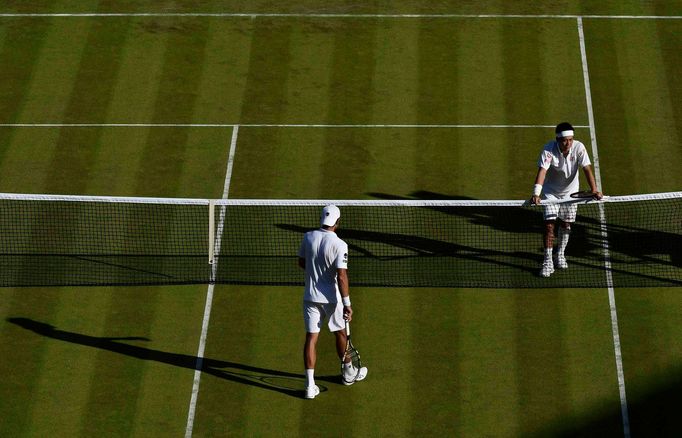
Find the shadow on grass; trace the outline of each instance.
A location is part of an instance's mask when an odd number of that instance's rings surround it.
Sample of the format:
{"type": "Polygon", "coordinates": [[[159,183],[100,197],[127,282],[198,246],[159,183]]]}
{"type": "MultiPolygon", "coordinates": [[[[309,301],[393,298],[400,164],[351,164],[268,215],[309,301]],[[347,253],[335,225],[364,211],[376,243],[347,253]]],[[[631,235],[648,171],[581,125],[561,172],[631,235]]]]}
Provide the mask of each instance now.
{"type": "MultiPolygon", "coordinates": [[[[635,384],[628,390],[627,409],[630,435],[634,437],[680,437],[679,417],[682,404],[682,367],[678,366],[660,375],[655,383],[648,383],[642,386],[642,382],[635,384]]],[[[608,406],[596,406],[593,413],[576,418],[569,418],[547,426],[544,430],[526,433],[525,436],[533,438],[556,437],[581,437],[620,438],[624,437],[623,418],[620,407],[616,401],[608,406]]]]}
{"type": "MultiPolygon", "coordinates": [[[[71,343],[100,349],[143,360],[153,361],[188,369],[196,370],[200,369],[204,373],[226,380],[273,391],[297,398],[304,398],[304,392],[305,378],[298,374],[209,358],[200,358],[196,356],[168,352],[127,344],[120,341],[150,341],[143,337],[96,337],[57,329],[52,325],[20,317],[6,318],[11,323],[40,335],[50,338],[71,343]]],[[[316,376],[316,381],[322,381],[341,384],[340,376],[316,376]]],[[[327,391],[326,386],[318,384],[322,392],[327,391]]]]}

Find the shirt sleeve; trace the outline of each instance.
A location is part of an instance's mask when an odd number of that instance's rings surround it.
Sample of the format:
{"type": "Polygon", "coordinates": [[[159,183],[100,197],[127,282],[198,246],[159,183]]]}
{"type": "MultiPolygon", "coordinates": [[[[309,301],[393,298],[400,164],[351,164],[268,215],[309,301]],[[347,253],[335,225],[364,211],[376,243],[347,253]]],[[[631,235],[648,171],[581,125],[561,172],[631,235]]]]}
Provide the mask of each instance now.
{"type": "Polygon", "coordinates": [[[337,269],[347,269],[348,261],[348,247],[346,243],[340,240],[338,247],[338,252],[337,257],[335,261],[335,265],[337,269]]]}
{"type": "Polygon", "coordinates": [[[550,166],[552,162],[552,156],[551,151],[544,149],[541,153],[538,160],[538,167],[545,169],[549,169],[550,166]]]}

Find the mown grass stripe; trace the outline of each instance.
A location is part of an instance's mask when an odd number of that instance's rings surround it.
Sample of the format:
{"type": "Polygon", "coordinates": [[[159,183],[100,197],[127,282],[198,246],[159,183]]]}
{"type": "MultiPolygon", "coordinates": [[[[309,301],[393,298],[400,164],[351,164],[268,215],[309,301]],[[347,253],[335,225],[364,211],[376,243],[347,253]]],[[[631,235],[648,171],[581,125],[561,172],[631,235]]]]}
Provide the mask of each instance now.
{"type": "Polygon", "coordinates": [[[19,325],[8,321],[8,318],[29,318],[36,321],[48,322],[52,321],[60,300],[60,289],[11,288],[2,290],[0,294],[7,304],[0,323],[0,354],[3,359],[0,363],[0,371],[5,378],[0,386],[0,419],[0,436],[16,436],[29,435],[34,427],[32,420],[37,403],[35,395],[41,392],[41,377],[45,366],[51,360],[48,356],[49,341],[26,330],[19,325]]]}
{"type": "MultiPolygon", "coordinates": [[[[107,106],[106,120],[118,120],[122,115],[133,120],[151,120],[160,84],[157,79],[161,77],[164,64],[164,53],[169,33],[145,31],[147,24],[145,19],[135,19],[130,24],[129,34],[122,52],[113,90],[107,106]]],[[[152,125],[143,123],[135,127],[111,125],[104,123],[96,158],[88,191],[93,193],[109,195],[136,195],[137,176],[140,171],[143,155],[152,125]]]]}
{"type": "MultiPolygon", "coordinates": [[[[176,116],[191,119],[195,110],[194,106],[197,89],[203,63],[206,26],[204,21],[196,21],[161,19],[140,23],[136,31],[151,34],[166,34],[158,42],[164,45],[164,51],[153,105],[142,107],[151,112],[140,115],[144,119],[152,120],[176,116]]],[[[130,434],[136,424],[143,424],[147,421],[143,417],[147,411],[137,409],[138,398],[144,397],[146,373],[156,365],[124,357],[113,357],[107,352],[101,352],[99,360],[112,362],[113,366],[103,366],[95,376],[87,416],[83,426],[83,434],[90,434],[96,431],[109,431],[116,434],[130,434]],[[116,396],[102,401],[102,394],[108,394],[112,383],[120,386],[116,396]]],[[[174,196],[181,192],[178,175],[182,174],[184,164],[183,160],[188,136],[186,129],[171,128],[162,130],[150,130],[144,142],[144,149],[139,159],[139,166],[130,183],[135,193],[174,196]]],[[[106,327],[107,331],[114,331],[117,326],[124,325],[133,329],[142,336],[151,336],[154,323],[159,317],[162,289],[152,288],[144,292],[145,309],[139,309],[139,294],[127,294],[128,290],[123,289],[118,298],[110,307],[106,327]],[[138,319],[135,315],[143,311],[143,316],[138,319]]]]}
{"type": "Polygon", "coordinates": [[[602,143],[601,150],[609,169],[603,176],[603,184],[608,188],[607,195],[618,195],[641,190],[642,183],[636,170],[634,153],[637,145],[630,144],[634,128],[626,112],[626,99],[624,93],[627,88],[624,84],[625,77],[614,77],[614,71],[627,71],[628,67],[617,42],[621,38],[619,22],[601,23],[597,26],[587,21],[585,32],[590,35],[588,58],[591,81],[597,84],[592,90],[595,113],[595,127],[600,136],[602,143]],[[599,57],[593,57],[595,53],[599,53],[599,57]]]}
{"type": "MultiPolygon", "coordinates": [[[[45,354],[46,358],[39,374],[39,381],[35,392],[31,394],[34,405],[31,411],[31,433],[35,435],[76,436],[80,434],[85,409],[89,400],[90,386],[96,365],[97,351],[70,341],[70,337],[60,338],[51,337],[49,330],[41,333],[27,332],[27,336],[40,336],[45,340],[46,346],[45,354]],[[58,423],[54,421],[56,415],[59,419],[58,423]]],[[[43,323],[53,325],[57,331],[81,333],[97,335],[102,326],[113,292],[111,288],[93,289],[71,288],[59,288],[54,290],[59,296],[59,304],[56,308],[53,316],[46,320],[33,317],[35,327],[43,323]]]]}
{"type": "MultiPolygon", "coordinates": [[[[410,300],[413,311],[411,319],[420,323],[412,324],[409,343],[412,347],[409,352],[409,368],[412,372],[409,378],[409,435],[419,436],[432,433],[434,429],[450,435],[459,435],[461,430],[461,391],[459,374],[461,363],[455,352],[461,341],[457,318],[461,309],[457,291],[428,290],[414,290],[405,298],[410,300]]],[[[463,61],[459,56],[459,49],[464,33],[462,28],[427,19],[419,20],[417,41],[418,47],[418,89],[417,110],[419,123],[438,123],[459,121],[461,116],[460,99],[460,70],[463,61]]],[[[460,133],[455,131],[417,131],[417,155],[415,188],[418,193],[413,195],[420,197],[425,193],[438,197],[455,195],[461,176],[452,170],[460,167],[458,156],[460,133]]]]}
{"type": "MultiPolygon", "coordinates": [[[[37,20],[29,24],[22,19],[0,22],[0,29],[2,37],[0,44],[0,62],[3,67],[0,71],[0,119],[4,122],[15,122],[19,117],[31,80],[32,73],[39,58],[41,46],[44,42],[49,26],[49,20],[37,20]]],[[[13,129],[0,129],[0,167],[17,131],[13,129]]]]}
{"type": "MultiPolygon", "coordinates": [[[[121,54],[125,45],[130,25],[130,19],[123,19],[112,22],[104,23],[95,21],[89,31],[77,73],[64,115],[64,121],[77,121],[89,117],[101,120],[106,119],[107,110],[114,90],[121,59],[121,54]]],[[[72,129],[64,128],[59,132],[47,177],[53,191],[57,193],[84,193],[91,178],[103,131],[97,128],[87,129],[72,129]]]]}
{"type": "MultiPolygon", "coordinates": [[[[515,332],[515,377],[518,394],[517,406],[522,414],[517,421],[521,435],[531,433],[539,426],[563,415],[569,410],[567,392],[564,339],[560,331],[561,323],[560,303],[563,294],[553,292],[529,295],[517,290],[514,295],[515,332]]],[[[507,117],[524,117],[528,114],[546,114],[553,105],[563,105],[563,99],[550,103],[546,97],[548,72],[543,61],[543,47],[555,45],[544,41],[548,31],[558,31],[558,23],[551,26],[544,22],[533,22],[523,23],[504,21],[501,26],[502,38],[504,45],[502,57],[503,81],[506,85],[503,95],[507,117]],[[517,59],[525,59],[522,64],[517,59]]],[[[506,149],[508,186],[516,186],[523,182],[524,187],[530,187],[537,170],[537,157],[544,143],[540,142],[524,147],[506,149]]],[[[518,133],[510,129],[507,133],[507,143],[511,145],[520,143],[514,135],[518,133]]],[[[539,244],[536,249],[539,269],[542,253],[539,244]]],[[[538,245],[542,238],[538,234],[538,245]]]]}
{"type": "Polygon", "coordinates": [[[202,78],[199,88],[195,111],[192,126],[199,126],[203,122],[212,122],[218,127],[227,128],[239,123],[241,111],[243,106],[247,80],[254,21],[246,19],[227,22],[218,18],[207,19],[208,29],[202,78]],[[236,121],[226,125],[225,121],[236,121]]]}
{"type": "MultiPolygon", "coordinates": [[[[79,20],[66,27],[51,23],[46,31],[44,43],[40,47],[40,52],[34,55],[37,59],[33,67],[29,83],[19,106],[21,108],[16,121],[27,120],[63,119],[66,109],[68,97],[71,93],[89,28],[88,20],[79,20]]],[[[50,191],[50,183],[47,179],[52,156],[55,148],[58,131],[47,132],[37,138],[31,133],[24,130],[17,130],[12,136],[5,151],[1,169],[4,185],[9,187],[9,191],[14,191],[18,187],[23,187],[25,191],[50,191]]]]}
{"type": "MultiPolygon", "coordinates": [[[[664,153],[666,160],[671,163],[673,168],[682,169],[682,152],[678,146],[682,138],[682,108],[680,104],[682,100],[682,86],[679,80],[679,73],[682,69],[682,60],[677,55],[682,47],[682,39],[680,35],[680,25],[665,24],[661,22],[656,24],[660,55],[660,59],[663,65],[664,75],[663,82],[666,86],[665,93],[668,100],[667,104],[672,116],[664,122],[663,130],[670,133],[671,141],[665,142],[673,147],[668,147],[664,153]]],[[[664,184],[663,187],[677,183],[679,188],[679,177],[668,183],[664,184]]]]}
{"type": "MultiPolygon", "coordinates": [[[[162,19],[144,23],[143,30],[152,33],[167,33],[166,46],[159,84],[151,118],[152,122],[174,120],[191,120],[196,110],[195,105],[203,69],[208,28],[206,20],[170,19],[162,19]]],[[[138,184],[135,191],[141,195],[158,196],[163,193],[174,195],[181,192],[180,181],[177,176],[182,174],[189,133],[187,129],[180,128],[150,129],[137,174],[138,184]]]]}
{"type": "MultiPolygon", "coordinates": [[[[6,70],[18,79],[17,88],[8,96],[15,100],[6,115],[20,121],[24,117],[35,120],[42,119],[46,114],[48,118],[63,118],[65,107],[64,101],[70,92],[73,80],[89,27],[87,23],[77,22],[67,28],[56,25],[50,20],[46,20],[34,33],[29,31],[22,38],[18,34],[20,29],[10,32],[18,36],[15,42],[25,42],[28,47],[14,47],[27,52],[8,55],[10,60],[18,63],[6,70]]],[[[29,434],[35,431],[34,419],[54,415],[41,409],[41,401],[48,397],[41,384],[49,374],[49,368],[52,362],[50,343],[40,338],[31,339],[31,334],[24,331],[14,334],[23,343],[17,346],[13,339],[4,339],[4,333],[12,333],[11,329],[3,332],[3,341],[1,345],[15,348],[3,355],[3,363],[11,364],[11,368],[6,375],[14,376],[21,385],[13,394],[7,394],[2,400],[12,400],[11,406],[20,410],[8,414],[8,427],[17,432],[9,435],[29,434]],[[27,393],[33,396],[16,396],[27,393]]],[[[46,179],[46,173],[55,143],[55,133],[49,133],[37,139],[31,134],[23,130],[15,130],[9,138],[0,169],[4,188],[11,191],[20,187],[28,191],[49,191],[49,183],[46,179]]],[[[53,321],[61,305],[62,298],[60,289],[45,290],[25,289],[12,290],[12,304],[7,310],[8,316],[30,318],[49,323],[53,321]]],[[[34,224],[27,224],[38,233],[47,232],[34,224]]],[[[22,19],[18,24],[25,24],[22,19]]]]}
{"type": "MultiPolygon", "coordinates": [[[[326,115],[328,124],[346,121],[360,122],[375,120],[374,106],[376,105],[376,70],[375,59],[377,51],[376,47],[377,27],[361,23],[344,23],[344,31],[335,31],[331,58],[329,88],[327,94],[330,101],[329,110],[326,115]]],[[[321,182],[326,185],[324,192],[337,198],[342,192],[361,193],[366,192],[365,185],[368,169],[366,165],[359,166],[355,163],[371,163],[374,159],[370,133],[362,130],[344,130],[340,132],[328,132],[323,146],[325,151],[324,158],[316,172],[325,175],[321,182]],[[329,183],[336,180],[337,184],[329,183]]]]}

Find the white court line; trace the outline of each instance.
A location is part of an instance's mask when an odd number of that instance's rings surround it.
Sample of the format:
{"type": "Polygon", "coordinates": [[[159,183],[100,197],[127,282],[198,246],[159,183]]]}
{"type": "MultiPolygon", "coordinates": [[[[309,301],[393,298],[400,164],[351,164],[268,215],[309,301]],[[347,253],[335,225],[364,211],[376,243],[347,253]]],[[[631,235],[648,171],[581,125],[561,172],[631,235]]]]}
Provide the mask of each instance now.
{"type": "MultiPolygon", "coordinates": [[[[208,286],[200,339],[197,355],[193,384],[188,414],[185,434],[185,438],[191,438],[192,435],[201,378],[201,370],[203,366],[203,360],[205,349],[215,284],[214,282],[210,282],[208,286]]],[[[227,162],[226,174],[222,199],[228,199],[230,185],[238,135],[239,125],[234,125],[232,131],[231,145],[227,162]]],[[[222,232],[224,225],[226,206],[220,206],[220,215],[217,228],[217,235],[215,245],[215,255],[219,256],[221,247],[222,232]]],[[[215,280],[219,258],[217,257],[211,267],[211,279],[215,280]]]]}
{"type": "MultiPolygon", "coordinates": [[[[555,125],[532,124],[413,124],[265,124],[261,123],[255,124],[217,124],[195,123],[157,123],[153,124],[137,123],[0,123],[0,127],[6,127],[67,128],[110,127],[114,128],[121,127],[139,127],[143,128],[148,127],[178,127],[201,128],[223,128],[239,126],[241,127],[270,128],[395,128],[399,129],[404,128],[421,128],[466,129],[498,129],[519,128],[523,129],[528,128],[555,128],[555,125]]],[[[572,125],[576,128],[589,128],[589,125],[572,125]]]]}
{"type": "Polygon", "coordinates": [[[682,19],[682,16],[632,15],[583,15],[557,14],[388,14],[363,14],[319,13],[213,13],[193,12],[188,13],[158,12],[134,13],[117,12],[106,13],[84,12],[80,13],[0,13],[0,17],[15,18],[19,17],[28,18],[52,17],[56,18],[83,17],[212,17],[235,18],[255,18],[259,17],[278,18],[365,18],[408,19],[450,19],[473,18],[484,19],[488,18],[543,19],[575,19],[579,18],[600,19],[631,19],[654,20],[673,20],[682,19]]]}
{"type": "MultiPolygon", "coordinates": [[[[605,262],[606,279],[608,291],[612,332],[619,390],[624,438],[630,438],[630,427],[624,376],[617,312],[611,267],[610,254],[606,224],[606,219],[603,204],[599,203],[599,207],[601,230],[605,262]]],[[[577,22],[579,37],[588,116],[590,126],[592,149],[594,159],[595,177],[599,190],[602,191],[602,186],[594,119],[585,43],[583,24],[581,17],[577,17],[577,22]]]]}

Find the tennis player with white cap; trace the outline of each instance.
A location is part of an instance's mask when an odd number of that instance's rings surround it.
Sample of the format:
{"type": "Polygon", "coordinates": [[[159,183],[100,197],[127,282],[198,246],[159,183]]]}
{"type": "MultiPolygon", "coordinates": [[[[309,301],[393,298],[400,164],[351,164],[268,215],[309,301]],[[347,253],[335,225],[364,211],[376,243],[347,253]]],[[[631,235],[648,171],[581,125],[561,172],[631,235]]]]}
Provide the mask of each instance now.
{"type": "MultiPolygon", "coordinates": [[[[306,331],[306,338],[304,346],[304,360],[307,382],[305,398],[314,399],[320,391],[314,380],[314,370],[317,356],[316,345],[322,325],[327,318],[329,330],[335,334],[337,353],[340,359],[344,359],[347,340],[344,321],[351,321],[353,312],[349,295],[349,285],[347,272],[348,256],[348,245],[336,235],[340,217],[340,209],[334,205],[328,205],[322,209],[319,229],[305,233],[298,254],[298,265],[305,270],[305,287],[303,301],[303,312],[306,331]]],[[[348,357],[348,362],[343,365],[342,372],[354,376],[356,372],[348,357]]],[[[363,380],[367,374],[367,367],[362,367],[354,381],[363,380]]]]}
{"type": "MultiPolygon", "coordinates": [[[[602,193],[598,190],[587,151],[585,145],[579,141],[574,139],[574,130],[571,124],[567,122],[562,122],[555,127],[556,139],[545,144],[538,160],[538,170],[535,181],[531,202],[537,205],[544,201],[554,201],[569,198],[571,194],[579,191],[579,174],[578,169],[582,168],[594,198],[599,200],[603,197],[602,193]]],[[[540,273],[541,277],[549,277],[554,271],[555,266],[561,269],[569,268],[564,253],[570,236],[571,225],[576,219],[577,207],[576,203],[560,204],[546,203],[544,210],[544,259],[540,273]],[[555,225],[559,221],[558,242],[555,265],[553,257],[553,249],[555,225]]]]}

